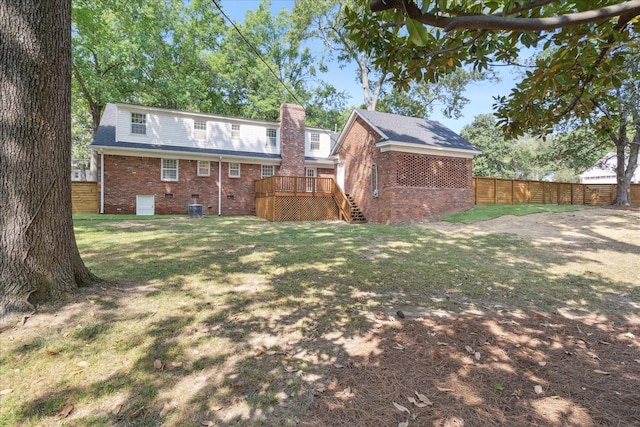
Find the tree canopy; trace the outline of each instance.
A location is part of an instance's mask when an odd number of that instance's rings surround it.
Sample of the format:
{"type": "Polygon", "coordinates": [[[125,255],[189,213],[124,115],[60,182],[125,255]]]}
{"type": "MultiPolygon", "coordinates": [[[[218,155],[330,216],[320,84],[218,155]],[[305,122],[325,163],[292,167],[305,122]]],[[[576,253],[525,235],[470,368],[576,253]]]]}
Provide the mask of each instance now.
{"type": "Polygon", "coordinates": [[[372,13],[362,17],[355,8],[346,11],[346,26],[354,43],[375,59],[373,64],[388,70],[397,87],[406,90],[417,81],[439,81],[456,70],[465,67],[482,70],[498,65],[517,64],[522,50],[538,55],[535,62],[508,96],[499,97],[495,106],[499,124],[508,136],[515,137],[530,133],[544,135],[559,130],[559,126],[576,128],[587,125],[609,137],[619,153],[618,203],[628,204],[628,178],[635,168],[640,135],[634,113],[623,100],[636,90],[640,76],[637,69],[629,65],[638,63],[638,35],[640,31],[640,1],[617,1],[603,0],[588,2],[576,0],[566,2],[503,0],[462,2],[451,0],[422,1],[404,0],[360,0],[360,5],[370,4],[372,13]]]}

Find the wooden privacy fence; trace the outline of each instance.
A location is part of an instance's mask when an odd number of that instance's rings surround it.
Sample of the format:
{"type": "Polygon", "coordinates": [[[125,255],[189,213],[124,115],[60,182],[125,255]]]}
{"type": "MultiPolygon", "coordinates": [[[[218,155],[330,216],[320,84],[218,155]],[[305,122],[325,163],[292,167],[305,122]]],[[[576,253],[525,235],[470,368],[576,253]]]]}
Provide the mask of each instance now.
{"type": "Polygon", "coordinates": [[[98,199],[99,195],[98,182],[80,181],[72,181],[72,214],[89,213],[99,213],[99,203],[98,199]]]}
{"type": "MultiPolygon", "coordinates": [[[[474,204],[564,204],[587,205],[608,205],[614,201],[616,194],[616,184],[589,184],[565,183],[506,179],[473,177],[473,190],[474,204]]],[[[631,184],[631,201],[640,201],[640,184],[631,184]]]]}
{"type": "Polygon", "coordinates": [[[320,178],[285,176],[274,176],[255,181],[255,191],[256,215],[271,221],[332,220],[343,219],[349,222],[351,217],[350,206],[345,196],[332,178],[320,178]]]}

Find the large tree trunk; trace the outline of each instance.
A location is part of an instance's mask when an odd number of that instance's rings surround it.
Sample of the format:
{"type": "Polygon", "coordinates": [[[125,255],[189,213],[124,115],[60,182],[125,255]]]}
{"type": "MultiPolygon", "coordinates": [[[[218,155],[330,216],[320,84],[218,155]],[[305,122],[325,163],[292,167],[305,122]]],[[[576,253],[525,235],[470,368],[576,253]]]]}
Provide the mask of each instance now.
{"type": "Polygon", "coordinates": [[[71,40],[70,0],[46,1],[32,0],[4,1],[0,2],[0,139],[0,319],[9,312],[30,311],[33,303],[59,296],[96,280],[83,264],[76,244],[71,213],[71,142],[70,119],[71,40]]]}
{"type": "Polygon", "coordinates": [[[634,143],[629,144],[630,148],[628,157],[626,156],[625,149],[625,145],[621,144],[617,144],[617,148],[616,155],[617,159],[616,174],[617,178],[616,197],[613,203],[614,205],[625,206],[632,206],[631,193],[631,182],[637,166],[638,157],[640,146],[640,135],[636,135],[634,143]]]}

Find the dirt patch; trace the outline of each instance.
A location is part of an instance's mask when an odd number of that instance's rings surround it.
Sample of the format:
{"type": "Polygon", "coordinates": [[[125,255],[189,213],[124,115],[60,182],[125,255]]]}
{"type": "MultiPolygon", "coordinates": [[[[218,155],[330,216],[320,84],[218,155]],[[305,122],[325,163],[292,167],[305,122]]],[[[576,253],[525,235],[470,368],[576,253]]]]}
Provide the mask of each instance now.
{"type": "Polygon", "coordinates": [[[565,314],[545,314],[517,315],[513,313],[499,313],[491,316],[453,315],[438,317],[381,321],[371,333],[351,343],[347,357],[332,366],[326,385],[316,390],[310,418],[301,424],[308,426],[396,426],[406,422],[408,426],[489,426],[493,425],[598,426],[640,425],[640,326],[594,318],[578,318],[565,314]]]}
{"type": "MultiPolygon", "coordinates": [[[[442,313],[429,315],[415,306],[404,319],[390,313],[376,316],[380,321],[371,332],[346,345],[349,354],[331,367],[326,382],[317,389],[309,418],[301,424],[308,426],[340,425],[349,426],[480,426],[503,425],[588,426],[640,426],[640,322],[637,316],[614,320],[600,315],[578,316],[560,308],[556,313],[523,313],[504,311],[483,315],[442,313]]],[[[622,279],[640,285],[637,263],[640,252],[640,211],[594,208],[574,212],[503,217],[470,225],[440,222],[424,224],[425,228],[456,235],[505,234],[557,251],[559,256],[575,250],[599,255],[590,261],[586,255],[580,267],[583,271],[596,270],[612,274],[607,249],[624,247],[627,258],[619,264],[628,273],[622,279]]],[[[629,301],[628,295],[621,304],[630,303],[640,308],[639,301],[629,301]]]]}

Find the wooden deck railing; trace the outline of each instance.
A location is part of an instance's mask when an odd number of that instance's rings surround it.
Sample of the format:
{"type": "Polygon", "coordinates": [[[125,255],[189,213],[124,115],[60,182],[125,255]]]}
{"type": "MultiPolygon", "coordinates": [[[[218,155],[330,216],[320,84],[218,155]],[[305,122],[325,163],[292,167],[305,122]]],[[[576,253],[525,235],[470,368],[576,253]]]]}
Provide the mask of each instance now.
{"type": "Polygon", "coordinates": [[[255,197],[260,198],[275,196],[281,197],[296,196],[301,196],[329,198],[333,199],[338,209],[340,218],[350,223],[351,221],[351,206],[345,195],[336,183],[333,178],[319,178],[288,176],[274,176],[255,181],[255,197]]]}
{"type": "Polygon", "coordinates": [[[292,195],[320,195],[331,196],[336,185],[333,178],[317,178],[307,177],[285,176],[274,176],[255,181],[255,192],[257,197],[269,195],[287,195],[285,193],[292,195]]]}

